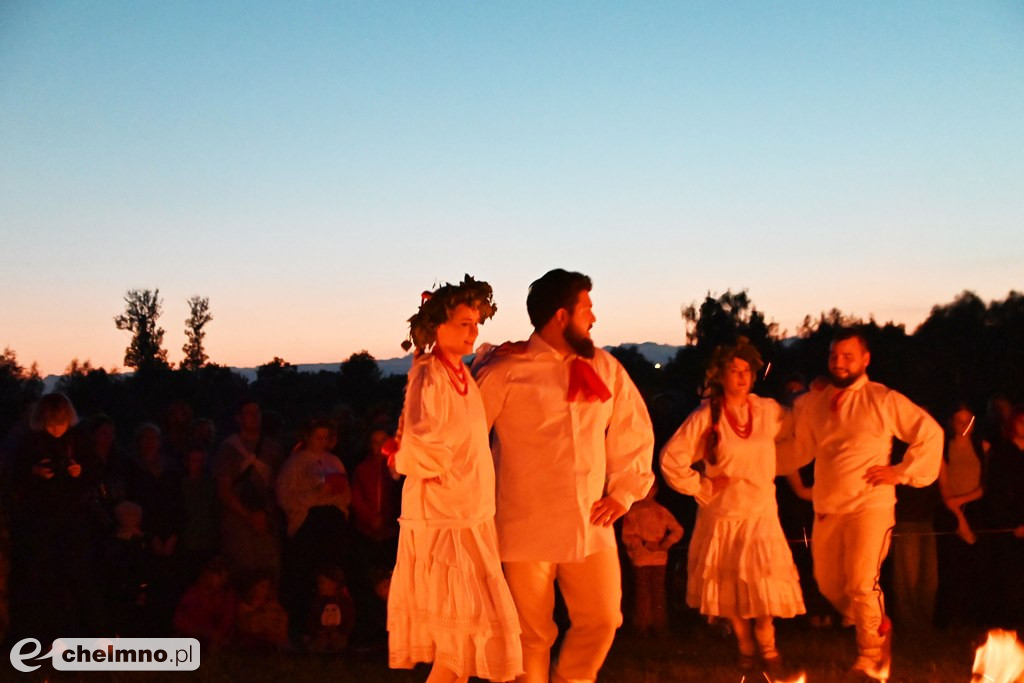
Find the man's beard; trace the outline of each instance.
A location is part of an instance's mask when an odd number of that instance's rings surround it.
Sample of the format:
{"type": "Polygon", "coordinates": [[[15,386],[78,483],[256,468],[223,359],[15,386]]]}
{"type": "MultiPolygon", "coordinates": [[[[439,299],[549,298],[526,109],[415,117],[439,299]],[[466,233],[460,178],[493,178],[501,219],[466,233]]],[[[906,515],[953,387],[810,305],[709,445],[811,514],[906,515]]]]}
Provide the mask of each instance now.
{"type": "Polygon", "coordinates": [[[568,345],[572,348],[575,353],[584,358],[591,359],[596,355],[595,346],[592,340],[584,334],[580,333],[574,326],[570,325],[564,329],[563,336],[568,345]]]}
{"type": "Polygon", "coordinates": [[[829,374],[832,385],[838,388],[843,389],[847,388],[857,381],[864,373],[862,372],[854,374],[852,373],[848,374],[846,378],[839,378],[830,372],[829,374]]]}

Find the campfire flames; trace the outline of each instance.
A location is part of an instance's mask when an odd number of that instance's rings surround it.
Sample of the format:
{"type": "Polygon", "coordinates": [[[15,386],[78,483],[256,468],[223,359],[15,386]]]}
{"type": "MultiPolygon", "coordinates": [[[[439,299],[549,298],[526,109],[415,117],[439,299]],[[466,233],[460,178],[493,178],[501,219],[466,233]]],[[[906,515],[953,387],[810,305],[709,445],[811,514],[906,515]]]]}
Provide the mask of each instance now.
{"type": "MultiPolygon", "coordinates": [[[[1019,640],[1015,631],[991,630],[985,643],[977,648],[972,672],[971,683],[1024,683],[1024,647],[1019,640]]],[[[807,683],[806,674],[802,672],[793,678],[774,679],[774,683],[807,683]]],[[[887,665],[884,671],[875,671],[870,673],[876,680],[887,681],[889,672],[887,665]]],[[[744,676],[744,683],[758,683],[759,679],[748,679],[744,676]]],[[[765,680],[772,681],[768,677],[764,675],[765,680]]]]}
{"type": "Polygon", "coordinates": [[[985,643],[977,649],[973,669],[972,682],[999,683],[1024,683],[1024,648],[1018,640],[1016,632],[1000,630],[991,630],[985,643]]]}

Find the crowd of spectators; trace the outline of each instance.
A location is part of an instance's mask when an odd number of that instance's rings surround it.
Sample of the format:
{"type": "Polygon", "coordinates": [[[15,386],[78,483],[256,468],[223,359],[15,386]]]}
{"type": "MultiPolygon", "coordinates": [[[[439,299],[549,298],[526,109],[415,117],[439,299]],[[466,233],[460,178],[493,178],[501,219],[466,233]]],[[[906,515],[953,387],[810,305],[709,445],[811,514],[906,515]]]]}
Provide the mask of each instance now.
{"type": "Polygon", "coordinates": [[[328,653],[384,648],[387,589],[397,545],[400,484],[381,451],[394,432],[385,414],[365,426],[323,418],[311,418],[288,443],[275,416],[264,414],[256,400],[244,399],[235,408],[231,432],[222,436],[210,419],[194,418],[187,403],[172,402],[159,421],[135,425],[127,449],[118,442],[123,426],[102,414],[81,419],[65,395],[51,392],[36,402],[27,424],[17,426],[3,441],[0,558],[0,621],[9,644],[28,637],[47,643],[58,637],[197,637],[205,647],[328,653]]]}
{"type": "MultiPolygon", "coordinates": [[[[79,418],[66,396],[54,392],[39,399],[26,422],[6,436],[1,454],[2,510],[0,529],[0,619],[8,644],[29,636],[44,642],[59,636],[191,636],[210,648],[321,653],[385,649],[387,588],[396,553],[401,486],[383,451],[394,431],[392,415],[371,416],[358,426],[351,420],[312,418],[289,439],[280,419],[263,412],[256,400],[242,400],[235,408],[231,430],[194,415],[186,402],[174,401],[157,422],[121,426],[103,414],[79,418]],[[117,437],[126,433],[134,435],[125,448],[117,437]]],[[[1024,412],[1002,397],[994,396],[982,415],[959,403],[943,416],[947,437],[942,474],[936,484],[920,490],[898,487],[897,521],[888,571],[895,619],[916,629],[955,625],[1020,627],[1024,602],[1024,412]]],[[[672,514],[650,499],[637,504],[622,533],[628,603],[638,606],[631,622],[644,632],[663,633],[681,595],[677,594],[693,513],[664,487],[656,496],[672,514]]],[[[812,626],[826,626],[834,616],[816,592],[803,539],[811,528],[810,468],[778,487],[780,516],[793,546],[812,626]]],[[[796,378],[785,384],[784,404],[802,389],[796,378]]],[[[656,424],[663,410],[652,404],[656,424]]]]}

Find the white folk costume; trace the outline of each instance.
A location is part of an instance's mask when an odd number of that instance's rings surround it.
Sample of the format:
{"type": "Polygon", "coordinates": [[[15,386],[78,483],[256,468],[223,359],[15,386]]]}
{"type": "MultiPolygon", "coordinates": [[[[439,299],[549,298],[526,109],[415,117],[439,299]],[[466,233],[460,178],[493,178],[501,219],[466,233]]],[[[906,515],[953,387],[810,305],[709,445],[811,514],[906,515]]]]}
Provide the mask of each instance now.
{"type": "Polygon", "coordinates": [[[562,355],[535,333],[528,341],[502,347],[481,360],[477,378],[494,436],[492,445],[498,476],[496,520],[502,560],[523,628],[523,656],[527,682],[548,681],[551,648],[559,633],[553,618],[555,580],[565,598],[572,624],[563,641],[555,674],[557,680],[594,681],[621,622],[621,577],[613,528],[590,524],[591,507],[607,494],[627,509],[647,492],[652,483],[653,430],[644,402],[622,366],[608,352],[598,349],[592,360],[562,355]]]}
{"type": "Polygon", "coordinates": [[[728,418],[724,407],[716,429],[719,435],[716,464],[712,465],[705,458],[708,435],[713,427],[710,406],[706,402],[691,414],[661,451],[661,468],[667,482],[675,489],[696,499],[699,507],[689,549],[688,564],[687,604],[703,614],[736,618],[751,618],[769,616],[792,617],[805,611],[798,575],[778,517],[774,482],[778,469],[775,442],[786,431],[788,416],[775,401],[750,394],[749,399],[750,431],[745,438],[728,418]],[[712,493],[711,477],[729,476],[729,483],[716,493],[712,493]],[[701,461],[704,468],[703,476],[691,466],[701,461]]]}
{"type": "Polygon", "coordinates": [[[860,656],[880,662],[888,624],[878,580],[881,565],[888,551],[894,519],[895,486],[869,484],[864,477],[870,466],[889,466],[893,436],[910,444],[900,464],[894,466],[901,483],[916,487],[927,486],[937,478],[942,458],[943,434],[938,424],[921,408],[901,394],[862,376],[845,390],[831,386],[804,394],[794,406],[796,456],[804,463],[816,458],[813,502],[816,515],[812,543],[815,577],[822,593],[840,612],[847,623],[855,624],[860,656]]]}
{"type": "Polygon", "coordinates": [[[406,476],[403,493],[398,555],[388,601],[389,661],[392,668],[410,668],[418,662],[437,661],[460,676],[473,676],[498,681],[511,680],[522,671],[519,624],[514,604],[502,573],[494,522],[494,469],[490,454],[484,410],[477,385],[459,360],[466,384],[454,382],[442,361],[432,354],[421,355],[414,363],[409,375],[400,448],[395,457],[396,470],[406,476]]]}

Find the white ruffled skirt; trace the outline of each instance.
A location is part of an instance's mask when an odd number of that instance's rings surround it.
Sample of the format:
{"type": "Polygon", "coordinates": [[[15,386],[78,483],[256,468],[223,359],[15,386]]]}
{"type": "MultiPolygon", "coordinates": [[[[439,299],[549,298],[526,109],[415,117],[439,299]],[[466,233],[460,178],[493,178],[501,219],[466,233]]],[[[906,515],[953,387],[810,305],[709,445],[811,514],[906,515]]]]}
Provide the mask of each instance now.
{"type": "Polygon", "coordinates": [[[523,671],[518,615],[502,572],[494,522],[489,519],[472,528],[401,527],[397,560],[391,582],[388,602],[389,664],[392,668],[412,668],[416,663],[437,661],[461,676],[473,676],[494,681],[510,681],[523,671]]]}
{"type": "Polygon", "coordinates": [[[776,511],[746,518],[722,518],[699,510],[689,548],[688,563],[687,604],[707,615],[741,618],[765,616],[791,617],[805,612],[798,574],[776,511]]]}

